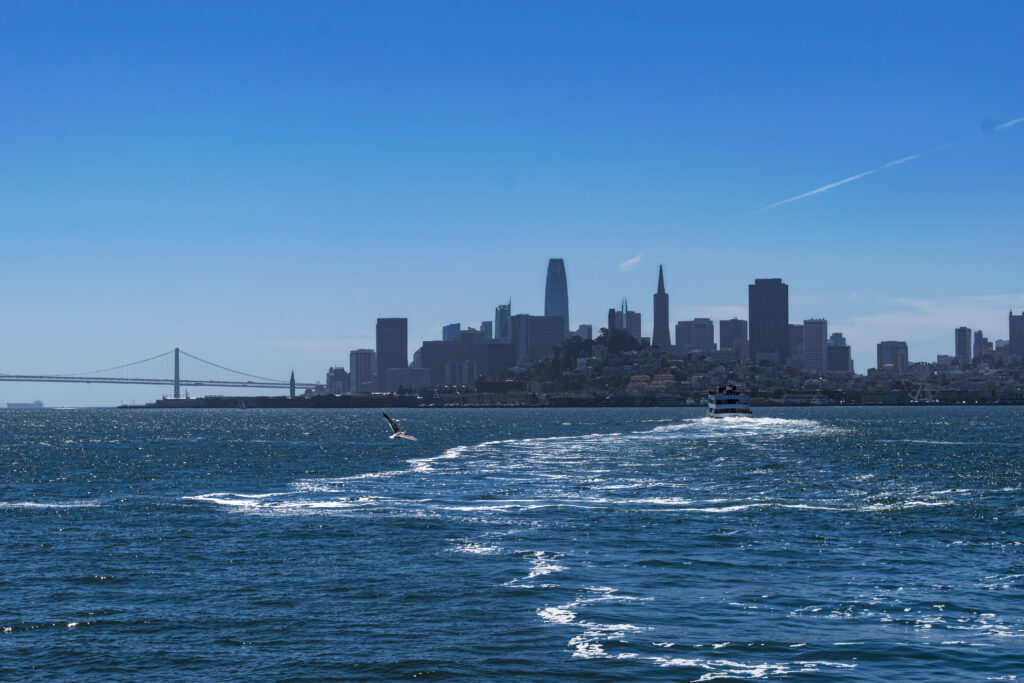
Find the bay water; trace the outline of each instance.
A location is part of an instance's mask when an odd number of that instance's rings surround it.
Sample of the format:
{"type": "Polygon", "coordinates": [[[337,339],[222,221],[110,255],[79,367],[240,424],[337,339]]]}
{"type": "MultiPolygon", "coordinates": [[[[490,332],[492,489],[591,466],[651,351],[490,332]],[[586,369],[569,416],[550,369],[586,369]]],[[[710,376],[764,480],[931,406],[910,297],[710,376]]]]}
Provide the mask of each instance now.
{"type": "Polygon", "coordinates": [[[764,409],[749,418],[707,419],[696,409],[397,409],[387,412],[419,441],[390,440],[390,430],[377,410],[0,410],[0,680],[274,679],[671,680],[1011,680],[1024,674],[1024,407],[948,407],[764,409]]]}

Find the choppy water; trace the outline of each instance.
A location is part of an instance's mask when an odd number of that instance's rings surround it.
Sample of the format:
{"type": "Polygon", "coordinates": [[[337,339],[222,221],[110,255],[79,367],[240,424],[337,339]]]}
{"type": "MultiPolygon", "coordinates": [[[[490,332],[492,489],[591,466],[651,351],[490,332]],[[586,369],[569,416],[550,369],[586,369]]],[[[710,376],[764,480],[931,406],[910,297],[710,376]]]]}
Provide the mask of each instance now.
{"type": "Polygon", "coordinates": [[[418,443],[392,441],[378,411],[0,411],[0,679],[87,678],[343,678],[598,679],[1005,680],[1024,675],[1024,409],[966,408],[780,409],[749,418],[710,420],[678,409],[393,410],[418,443]]]}

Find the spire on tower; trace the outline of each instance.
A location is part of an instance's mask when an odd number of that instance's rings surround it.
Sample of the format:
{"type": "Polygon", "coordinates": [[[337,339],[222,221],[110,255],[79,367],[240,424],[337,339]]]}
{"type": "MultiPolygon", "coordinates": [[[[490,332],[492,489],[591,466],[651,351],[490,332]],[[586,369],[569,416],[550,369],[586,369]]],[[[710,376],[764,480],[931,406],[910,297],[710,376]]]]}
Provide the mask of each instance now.
{"type": "Polygon", "coordinates": [[[663,270],[662,265],[659,265],[658,293],[664,293],[665,291],[664,287],[663,270]]]}

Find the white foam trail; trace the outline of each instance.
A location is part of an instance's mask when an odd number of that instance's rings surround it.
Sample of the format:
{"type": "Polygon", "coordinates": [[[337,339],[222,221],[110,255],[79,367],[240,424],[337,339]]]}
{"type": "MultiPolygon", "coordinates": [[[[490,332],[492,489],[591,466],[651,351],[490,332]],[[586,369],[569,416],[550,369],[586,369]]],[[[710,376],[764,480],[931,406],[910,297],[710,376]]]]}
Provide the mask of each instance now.
{"type": "Polygon", "coordinates": [[[102,502],[96,501],[78,501],[56,502],[44,502],[30,501],[10,502],[0,501],[0,508],[43,509],[87,508],[100,506],[102,502]]]}

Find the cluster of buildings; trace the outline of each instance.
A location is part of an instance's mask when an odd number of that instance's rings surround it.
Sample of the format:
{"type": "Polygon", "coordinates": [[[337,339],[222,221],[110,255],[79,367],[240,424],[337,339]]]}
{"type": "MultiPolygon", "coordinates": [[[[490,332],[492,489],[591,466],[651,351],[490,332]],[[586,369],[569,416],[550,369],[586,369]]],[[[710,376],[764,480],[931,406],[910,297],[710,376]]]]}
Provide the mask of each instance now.
{"type": "MultiPolygon", "coordinates": [[[[570,339],[593,344],[593,327],[586,323],[570,329],[568,286],[564,261],[552,258],[548,264],[543,315],[513,314],[511,301],[496,306],[493,320],[483,320],[478,327],[463,327],[460,322],[443,326],[441,340],[426,340],[409,356],[407,318],[377,318],[375,348],[350,351],[349,368],[331,367],[322,394],[396,393],[441,387],[470,386],[529,376],[531,369],[569,352],[563,348],[570,339]]],[[[641,312],[630,309],[626,300],[610,310],[603,331],[605,338],[625,333],[659,366],[685,367],[688,361],[725,368],[733,379],[774,373],[773,369],[782,369],[791,376],[817,378],[837,384],[853,382],[854,370],[850,346],[841,332],[830,332],[825,318],[810,318],[796,324],[789,321],[789,286],[779,278],[757,279],[748,286],[748,319],[719,320],[716,343],[715,322],[708,318],[679,321],[671,329],[663,269],[659,267],[657,290],[653,296],[653,332],[650,338],[641,336],[641,312]]],[[[1024,315],[1010,312],[1009,339],[990,342],[981,331],[962,327],[955,329],[955,356],[939,355],[935,367],[966,371],[981,364],[1019,364],[1024,357],[1024,315]]],[[[877,366],[867,374],[898,377],[906,374],[911,365],[907,341],[888,340],[877,343],[877,366]]],[[[564,374],[591,375],[595,365],[606,361],[592,356],[575,358],[564,374]]]]}

